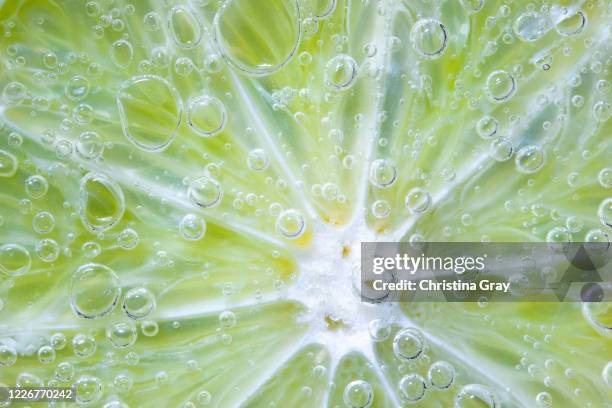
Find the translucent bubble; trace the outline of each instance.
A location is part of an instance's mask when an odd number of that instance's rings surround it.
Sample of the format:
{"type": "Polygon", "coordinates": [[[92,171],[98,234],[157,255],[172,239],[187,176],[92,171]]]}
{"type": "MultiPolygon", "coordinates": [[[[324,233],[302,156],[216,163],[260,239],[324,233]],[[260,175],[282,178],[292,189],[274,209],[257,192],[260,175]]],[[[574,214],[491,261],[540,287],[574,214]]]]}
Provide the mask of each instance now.
{"type": "Polygon", "coordinates": [[[58,332],[51,335],[50,340],[50,345],[56,350],[60,350],[64,349],[67,343],[67,341],[66,337],[63,333],[59,332],[58,332]]]}
{"type": "Polygon", "coordinates": [[[400,379],[398,386],[400,395],[402,399],[407,402],[412,403],[419,401],[424,397],[426,389],[426,385],[425,381],[423,377],[417,374],[407,374],[400,379]]]}
{"type": "Polygon", "coordinates": [[[90,88],[90,84],[88,79],[82,76],[78,75],[69,79],[65,86],[65,93],[66,97],[74,101],[79,101],[85,98],[89,94],[90,88]]]}
{"type": "Polygon", "coordinates": [[[132,322],[120,322],[110,325],[106,330],[106,336],[114,348],[126,348],[132,346],[135,342],[137,338],[137,330],[136,325],[132,322]]]}
{"type": "Polygon", "coordinates": [[[74,121],[78,124],[83,125],[90,124],[93,120],[95,116],[95,113],[92,106],[83,103],[78,105],[73,108],[72,113],[72,117],[74,121]]]}
{"type": "Polygon", "coordinates": [[[497,132],[498,128],[498,121],[493,117],[489,115],[486,115],[479,119],[476,125],[476,130],[480,137],[485,138],[490,138],[494,136],[497,132]]]}
{"type": "MultiPolygon", "coordinates": [[[[175,72],[179,75],[185,77],[189,75],[193,72],[194,68],[194,63],[190,58],[186,57],[180,57],[175,60],[174,68],[175,72]]],[[[197,121],[197,114],[193,116],[195,117],[197,121]]]]}
{"type": "Polygon", "coordinates": [[[529,174],[534,173],[541,169],[545,162],[545,155],[544,151],[541,146],[537,145],[531,145],[520,148],[517,152],[515,158],[515,163],[516,167],[519,172],[529,174]]]}
{"type": "Polygon", "coordinates": [[[370,183],[379,188],[388,188],[392,186],[395,182],[397,178],[397,171],[395,165],[391,160],[387,159],[377,159],[372,162],[370,166],[369,177],[370,183]]]}
{"type": "Polygon", "coordinates": [[[488,96],[493,102],[498,103],[506,101],[512,97],[516,91],[517,86],[516,81],[513,75],[503,70],[496,70],[487,77],[486,86],[486,92],[488,96]]]}
{"type": "Polygon", "coordinates": [[[202,38],[202,28],[195,12],[186,6],[180,5],[172,8],[168,16],[168,25],[173,38],[175,42],[180,48],[187,49],[195,48],[200,42],[202,38]]]}
{"type": "Polygon", "coordinates": [[[119,233],[116,239],[118,244],[122,249],[127,250],[132,250],[138,245],[139,241],[139,236],[137,232],[130,228],[128,228],[119,233]]]}
{"type": "Polygon", "coordinates": [[[235,314],[231,311],[224,311],[219,314],[219,322],[221,326],[221,327],[228,328],[235,326],[237,319],[235,314]]]}
{"type": "Polygon", "coordinates": [[[547,408],[552,406],[552,396],[547,392],[541,392],[536,395],[535,401],[536,400],[537,407],[543,407],[547,408]]]}
{"type": "Polygon", "coordinates": [[[27,249],[20,245],[16,244],[7,244],[0,246],[0,271],[1,271],[11,276],[19,276],[29,272],[31,265],[31,257],[27,249]]]}
{"type": "Polygon", "coordinates": [[[612,168],[603,168],[598,174],[598,181],[600,185],[604,188],[608,189],[612,188],[612,168]]]}
{"type": "Polygon", "coordinates": [[[103,394],[103,386],[102,381],[98,378],[93,376],[85,375],[80,377],[74,385],[75,395],[77,403],[84,404],[91,404],[100,400],[103,394]]]}
{"type": "Polygon", "coordinates": [[[73,378],[75,373],[75,369],[73,365],[69,362],[60,362],[57,366],[55,370],[55,378],[60,381],[69,381],[73,378]]]}
{"type": "Polygon", "coordinates": [[[162,23],[161,19],[158,13],[153,11],[146,13],[143,19],[143,24],[146,31],[152,32],[159,31],[161,27],[162,23]]]}
{"type": "Polygon", "coordinates": [[[374,319],[369,322],[368,328],[371,339],[376,342],[380,342],[385,340],[389,337],[391,330],[391,325],[384,320],[380,319],[374,319]]]}
{"type": "Polygon", "coordinates": [[[393,349],[395,356],[401,360],[407,361],[416,359],[422,354],[424,347],[424,340],[421,334],[417,329],[411,328],[407,328],[397,332],[393,340],[393,349]]]}
{"type": "Polygon", "coordinates": [[[125,393],[129,392],[132,388],[133,384],[133,380],[131,376],[123,373],[118,373],[115,377],[113,381],[114,388],[120,393],[125,393]]]}
{"type": "Polygon", "coordinates": [[[17,353],[15,349],[11,346],[5,345],[0,345],[0,367],[9,367],[14,365],[17,360],[17,353]]]}
{"type": "Polygon", "coordinates": [[[121,187],[116,183],[104,174],[94,173],[89,173],[80,180],[79,213],[83,225],[92,231],[105,231],[113,227],[121,220],[125,211],[125,199],[121,187]]]}
{"type": "Polygon", "coordinates": [[[509,160],[513,156],[514,148],[511,142],[507,139],[503,137],[500,137],[495,140],[491,142],[490,148],[490,152],[491,156],[497,161],[501,162],[509,160]]]}
{"type": "Polygon", "coordinates": [[[223,191],[220,184],[215,180],[207,176],[202,176],[192,181],[188,188],[188,196],[191,202],[194,204],[204,208],[208,208],[213,207],[219,204],[223,196],[223,191]]]}
{"type": "Polygon", "coordinates": [[[202,406],[210,404],[212,397],[209,391],[205,390],[199,391],[196,397],[196,402],[202,406]]]}
{"type": "Polygon", "coordinates": [[[600,222],[605,226],[612,228],[612,197],[603,200],[600,204],[598,208],[598,212],[597,212],[600,222]]]}
{"type": "Polygon", "coordinates": [[[437,361],[431,365],[428,371],[428,378],[429,382],[434,389],[443,390],[448,389],[452,384],[454,380],[455,376],[455,370],[453,366],[447,362],[443,361],[437,361]]]}
{"type": "Polygon", "coordinates": [[[74,354],[78,357],[85,358],[89,357],[95,353],[97,346],[96,342],[93,336],[83,333],[79,333],[73,338],[72,342],[72,346],[74,354]]]}
{"type": "Polygon", "coordinates": [[[547,29],[546,19],[538,13],[529,11],[519,15],[514,22],[513,26],[514,32],[520,40],[527,42],[532,42],[537,40],[546,33],[547,29]]]}
{"type": "Polygon", "coordinates": [[[374,398],[374,392],[372,386],[367,381],[361,380],[357,380],[349,383],[346,386],[343,393],[343,399],[345,404],[350,408],[367,408],[371,406],[374,398]]]}
{"type": "Polygon", "coordinates": [[[22,372],[17,377],[16,384],[17,388],[39,388],[43,386],[43,381],[37,376],[33,374],[22,372]]]}
{"type": "Polygon", "coordinates": [[[3,97],[5,101],[9,104],[17,104],[21,102],[27,95],[27,89],[22,83],[18,82],[10,82],[4,87],[3,92],[3,97]]]}
{"type": "Polygon", "coordinates": [[[105,265],[91,263],[82,266],[73,274],[70,285],[70,294],[71,306],[73,310],[78,316],[90,319],[98,318],[106,315],[112,311],[116,305],[121,293],[121,289],[118,278],[114,271],[105,265]]]}
{"type": "Polygon", "coordinates": [[[228,0],[218,11],[214,19],[214,37],[221,52],[229,63],[236,68],[248,74],[255,75],[268,75],[282,68],[294,55],[298,46],[301,32],[300,3],[296,0],[270,0],[263,2],[253,2],[249,0],[228,0]]]}
{"type": "Polygon", "coordinates": [[[375,218],[382,219],[388,217],[391,211],[391,207],[387,200],[379,199],[381,200],[377,200],[372,204],[371,209],[372,214],[375,218]]]}
{"type": "Polygon", "coordinates": [[[454,408],[470,408],[474,407],[491,408],[499,408],[500,404],[496,395],[489,390],[486,386],[478,384],[469,384],[462,387],[455,397],[454,402],[454,408]]]}
{"type": "Polygon", "coordinates": [[[564,227],[555,227],[548,232],[546,238],[547,242],[552,243],[569,243],[571,238],[570,232],[564,227]]]}
{"type": "Polygon", "coordinates": [[[263,149],[257,148],[249,151],[247,158],[247,165],[249,169],[256,172],[260,172],[264,171],[268,168],[269,164],[269,159],[267,153],[263,149]]]}
{"type": "Polygon", "coordinates": [[[96,159],[100,157],[103,151],[104,147],[102,140],[100,136],[97,132],[93,131],[87,131],[80,134],[79,138],[76,144],[76,150],[78,154],[82,157],[86,159],[92,160],[96,159]]]}
{"type": "Polygon", "coordinates": [[[612,114],[612,109],[610,104],[606,102],[602,101],[597,101],[593,106],[593,115],[595,119],[600,122],[605,122],[609,119],[612,114]]]}
{"type": "Polygon", "coordinates": [[[49,364],[55,361],[56,356],[56,352],[55,349],[48,345],[44,345],[39,348],[39,349],[37,353],[38,360],[43,364],[49,364]]]}
{"type": "Polygon", "coordinates": [[[285,237],[291,239],[297,238],[302,235],[306,228],[306,224],[304,218],[301,213],[297,210],[293,209],[289,209],[280,213],[277,218],[275,223],[277,231],[285,237]]]}
{"type": "Polygon", "coordinates": [[[158,324],[154,321],[148,320],[143,320],[141,324],[141,331],[143,335],[147,337],[151,337],[155,336],[159,332],[159,328],[158,324]]]}
{"type": "Polygon", "coordinates": [[[176,89],[166,80],[158,76],[151,75],[135,76],[124,82],[121,86],[116,96],[116,102],[119,112],[120,120],[124,136],[131,142],[142,150],[153,152],[158,152],[167,148],[174,139],[178,128],[181,122],[181,117],[183,109],[182,100],[176,89]],[[150,115],[149,112],[156,112],[156,115],[150,115]]]}
{"type": "Polygon", "coordinates": [[[411,213],[416,214],[425,212],[430,208],[432,199],[429,193],[423,189],[417,187],[409,191],[405,197],[405,205],[411,213]]]}
{"type": "Polygon", "coordinates": [[[350,88],[354,82],[357,76],[357,64],[353,58],[347,55],[341,54],[331,59],[326,65],[325,72],[326,82],[335,89],[342,90],[350,88]]]}
{"type": "Polygon", "coordinates": [[[156,300],[154,295],[147,288],[141,287],[136,287],[129,290],[126,294],[122,306],[126,314],[133,319],[142,319],[150,315],[156,309],[156,300]]]}
{"type": "Polygon", "coordinates": [[[17,158],[9,152],[0,149],[0,177],[12,177],[17,172],[18,164],[17,158]]]}
{"type": "Polygon", "coordinates": [[[179,229],[181,234],[183,238],[187,240],[194,241],[201,239],[205,235],[206,229],[206,223],[202,218],[197,215],[193,214],[188,214],[184,216],[179,225],[179,229]]]}
{"type": "Polygon", "coordinates": [[[609,247],[610,242],[610,238],[608,234],[600,229],[593,229],[588,231],[585,235],[585,239],[584,240],[585,242],[606,244],[606,247],[609,247]]]}
{"type": "Polygon", "coordinates": [[[476,13],[482,9],[484,5],[485,1],[483,0],[460,0],[460,2],[463,7],[469,14],[476,13]]]}
{"type": "Polygon", "coordinates": [[[412,28],[410,34],[410,41],[415,51],[420,55],[428,59],[432,59],[440,57],[444,52],[447,46],[447,40],[448,42],[446,27],[437,20],[433,19],[421,19],[416,22],[412,28]]]}
{"type": "Polygon", "coordinates": [[[34,199],[38,199],[43,197],[47,192],[49,187],[47,181],[44,176],[38,175],[34,175],[27,178],[25,182],[25,188],[26,192],[30,198],[34,199]]]}
{"type": "Polygon", "coordinates": [[[607,386],[612,388],[612,361],[608,361],[606,365],[604,367],[602,371],[602,377],[604,381],[607,386]]]}
{"type": "Polygon", "coordinates": [[[128,41],[122,39],[114,42],[111,46],[110,54],[110,58],[114,65],[120,68],[127,68],[132,62],[134,54],[133,48],[132,44],[128,41]]]}
{"type": "Polygon", "coordinates": [[[227,112],[223,103],[217,98],[210,96],[201,96],[189,102],[188,109],[188,123],[191,129],[201,136],[206,137],[210,137],[218,134],[224,129],[227,121],[227,112]]]}
{"type": "Polygon", "coordinates": [[[60,249],[59,244],[55,240],[51,239],[43,239],[37,243],[35,248],[37,256],[44,262],[54,262],[59,257],[60,249]]]}
{"type": "Polygon", "coordinates": [[[553,7],[551,13],[551,17],[555,23],[555,29],[560,35],[568,37],[580,34],[586,26],[587,22],[586,14],[579,10],[571,14],[567,13],[566,9],[559,7],[553,7]]]}

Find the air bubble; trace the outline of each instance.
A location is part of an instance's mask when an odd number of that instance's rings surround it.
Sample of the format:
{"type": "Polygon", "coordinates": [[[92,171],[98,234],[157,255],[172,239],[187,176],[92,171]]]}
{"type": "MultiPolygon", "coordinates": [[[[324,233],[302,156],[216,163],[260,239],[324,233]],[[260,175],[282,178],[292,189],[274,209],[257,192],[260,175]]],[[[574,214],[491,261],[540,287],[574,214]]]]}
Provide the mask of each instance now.
{"type": "Polygon", "coordinates": [[[43,176],[39,175],[35,175],[27,178],[25,182],[25,188],[26,192],[30,198],[34,199],[38,199],[43,197],[47,192],[49,187],[47,180],[43,176]]]}
{"type": "Polygon", "coordinates": [[[70,296],[71,306],[73,310],[78,316],[90,319],[99,318],[106,315],[112,311],[116,305],[121,293],[118,277],[113,270],[102,264],[91,263],[79,267],[72,277],[70,287],[70,296]]]}
{"type": "Polygon", "coordinates": [[[454,408],[465,408],[476,407],[476,406],[484,408],[499,408],[500,404],[496,395],[489,390],[486,386],[478,384],[468,384],[461,388],[455,397],[454,402],[454,408]]]}
{"type": "Polygon", "coordinates": [[[180,48],[187,49],[195,48],[200,42],[202,37],[202,27],[194,12],[188,8],[182,5],[173,7],[170,12],[168,18],[168,25],[175,42],[180,48]]]}
{"type": "Polygon", "coordinates": [[[114,348],[127,348],[133,345],[137,339],[137,330],[136,325],[132,322],[121,322],[110,325],[106,331],[106,336],[109,341],[114,348]]]}
{"type": "Polygon", "coordinates": [[[536,12],[528,11],[518,16],[513,25],[514,32],[520,40],[527,42],[532,42],[537,40],[547,32],[547,25],[543,16],[536,12]]]}
{"type": "Polygon", "coordinates": [[[380,342],[385,340],[389,337],[391,330],[391,325],[387,321],[380,319],[374,319],[369,322],[368,328],[371,339],[376,342],[380,342]]]}
{"type": "Polygon", "coordinates": [[[611,198],[607,198],[603,200],[600,204],[598,208],[598,212],[597,213],[600,221],[604,226],[612,228],[612,196],[611,198]]]}
{"type": "Polygon", "coordinates": [[[431,365],[428,371],[428,376],[429,382],[433,388],[440,390],[444,390],[449,388],[452,384],[454,380],[455,374],[455,370],[453,366],[447,362],[443,361],[438,361],[431,365]]]}
{"type": "Polygon", "coordinates": [[[391,187],[395,182],[397,178],[397,172],[396,168],[394,164],[391,160],[387,159],[377,159],[372,162],[370,167],[369,176],[370,183],[377,187],[382,189],[391,187]]]}
{"type": "Polygon", "coordinates": [[[90,85],[89,80],[82,76],[77,75],[69,79],[65,86],[65,96],[74,101],[79,101],[85,98],[89,93],[90,89],[90,85]]]}
{"type": "Polygon", "coordinates": [[[18,82],[11,82],[4,87],[3,92],[3,97],[5,101],[9,104],[17,104],[21,102],[27,95],[27,89],[22,83],[18,82]]]}
{"type": "Polygon", "coordinates": [[[512,143],[507,139],[503,137],[499,137],[491,143],[490,147],[490,151],[491,157],[500,162],[507,161],[512,157],[514,150],[512,143]]]}
{"type": "Polygon", "coordinates": [[[486,82],[486,93],[491,100],[496,103],[500,103],[508,100],[514,95],[517,86],[516,81],[513,75],[503,70],[496,70],[489,75],[486,82]]]}
{"type": "Polygon", "coordinates": [[[14,365],[17,360],[17,353],[15,349],[11,346],[5,345],[0,345],[0,367],[10,367],[14,365]]]}
{"type": "Polygon", "coordinates": [[[37,353],[37,356],[40,363],[45,364],[49,364],[55,361],[56,356],[56,352],[55,349],[48,345],[44,345],[39,348],[39,349],[37,353]]]}
{"type": "Polygon", "coordinates": [[[446,27],[437,20],[433,19],[421,19],[416,22],[412,28],[410,34],[410,40],[415,51],[420,55],[428,59],[432,59],[440,57],[444,52],[447,46],[447,40],[448,42],[446,27]]]}
{"type": "Polygon", "coordinates": [[[608,189],[612,188],[612,168],[604,168],[598,173],[598,177],[597,178],[600,185],[604,188],[608,189]]]}
{"type": "Polygon", "coordinates": [[[31,265],[31,256],[27,249],[20,245],[16,244],[7,244],[0,246],[0,271],[1,271],[11,276],[19,276],[29,272],[31,265]]]}
{"type": "Polygon", "coordinates": [[[231,311],[224,311],[219,314],[219,322],[222,328],[230,328],[234,326],[235,326],[237,319],[235,314],[231,311]]]}
{"type": "Polygon", "coordinates": [[[361,380],[357,380],[349,383],[346,386],[343,393],[343,399],[345,404],[350,408],[367,408],[371,406],[374,398],[374,392],[372,386],[367,381],[361,380]]]}
{"type": "Polygon", "coordinates": [[[406,206],[411,213],[415,214],[424,213],[430,208],[432,200],[430,194],[422,188],[414,188],[407,193],[404,201],[406,206]]]}
{"type": "Polygon", "coordinates": [[[191,182],[188,188],[188,196],[191,202],[194,204],[204,208],[210,208],[219,204],[223,196],[223,191],[220,184],[215,180],[207,176],[203,176],[196,179],[191,182]]]}
{"type": "Polygon", "coordinates": [[[595,119],[599,122],[605,122],[609,119],[612,114],[612,109],[610,104],[606,102],[602,101],[597,101],[593,106],[593,115],[595,119]]]}
{"type": "Polygon", "coordinates": [[[193,100],[189,103],[187,115],[189,127],[200,136],[209,137],[216,135],[224,129],[227,121],[227,112],[223,103],[217,98],[210,96],[202,96],[193,100]]]}
{"type": "Polygon", "coordinates": [[[387,218],[391,211],[391,207],[387,200],[379,199],[381,200],[376,200],[373,204],[372,202],[371,210],[372,214],[375,218],[382,219],[387,218]]]}
{"type": "Polygon", "coordinates": [[[110,54],[111,60],[117,67],[122,68],[127,68],[132,62],[134,54],[133,48],[130,42],[123,40],[118,40],[112,44],[110,54]]]}
{"type": "Polygon", "coordinates": [[[87,131],[80,134],[79,138],[76,144],[76,150],[79,155],[83,158],[91,160],[94,160],[100,157],[102,154],[104,147],[102,140],[98,132],[92,131],[87,131]]]}
{"type": "Polygon", "coordinates": [[[130,318],[137,319],[142,319],[150,315],[156,309],[156,300],[154,295],[147,288],[141,287],[136,287],[129,290],[126,294],[122,306],[125,312],[130,318]]]}
{"type": "Polygon", "coordinates": [[[402,377],[398,385],[400,395],[403,400],[409,403],[414,403],[423,399],[426,390],[426,386],[424,378],[420,375],[416,374],[408,374],[402,377]]]}
{"type": "Polygon", "coordinates": [[[91,404],[100,400],[103,394],[103,384],[99,378],[92,376],[86,375],[80,377],[74,385],[75,396],[77,403],[84,404],[91,404]]]}
{"type": "Polygon", "coordinates": [[[249,151],[247,158],[247,165],[249,169],[256,172],[260,172],[264,171],[268,168],[269,164],[269,159],[267,153],[263,149],[257,148],[249,151]]]}
{"type": "Polygon", "coordinates": [[[355,80],[357,75],[357,64],[353,58],[347,55],[342,54],[331,59],[327,64],[325,70],[325,75],[326,81],[329,85],[338,90],[344,90],[350,88],[355,80]]]}
{"type": "Polygon", "coordinates": [[[518,150],[515,157],[515,164],[518,171],[522,173],[531,174],[536,172],[541,169],[545,162],[545,155],[544,151],[541,146],[537,145],[531,145],[529,146],[525,146],[518,150]]]}
{"type": "Polygon", "coordinates": [[[493,137],[497,133],[498,127],[498,121],[493,117],[489,115],[486,115],[479,119],[476,125],[476,129],[479,136],[486,139],[493,137]]]}
{"type": "Polygon", "coordinates": [[[125,211],[125,199],[121,187],[116,183],[105,175],[96,173],[89,173],[82,178],[80,183],[79,212],[83,225],[92,231],[105,231],[116,225],[121,219],[125,211]]]}
{"type": "Polygon", "coordinates": [[[302,235],[305,230],[306,226],[305,220],[301,213],[297,210],[293,209],[289,209],[280,213],[276,220],[276,227],[277,231],[285,237],[291,239],[295,239],[302,235]]]}
{"type": "Polygon", "coordinates": [[[393,340],[393,349],[395,356],[401,360],[408,361],[416,359],[422,354],[424,347],[424,340],[421,334],[417,329],[411,328],[407,328],[397,332],[393,340]]]}
{"type": "Polygon", "coordinates": [[[537,406],[540,407],[547,408],[552,406],[552,396],[547,392],[541,392],[537,394],[535,399],[536,401],[537,406]]]}
{"type": "Polygon", "coordinates": [[[143,150],[153,152],[158,152],[167,148],[174,139],[178,128],[181,122],[181,117],[183,108],[181,99],[175,88],[167,81],[160,77],[152,75],[145,75],[131,78],[122,84],[116,96],[116,102],[119,112],[120,120],[124,136],[131,142],[143,150]],[[148,112],[157,112],[153,116],[148,112]]]}
{"type": "Polygon", "coordinates": [[[460,0],[460,2],[464,9],[470,14],[476,13],[480,11],[483,7],[485,2],[484,0],[460,0]]]}
{"type": "Polygon", "coordinates": [[[580,34],[584,29],[586,27],[587,21],[586,15],[580,10],[568,15],[565,9],[558,7],[553,7],[551,14],[551,18],[555,23],[555,29],[561,36],[570,37],[580,34]]]}
{"type": "Polygon", "coordinates": [[[60,252],[60,248],[58,243],[52,239],[43,239],[37,243],[35,248],[37,256],[44,262],[50,263],[55,261],[58,257],[60,252]]]}
{"type": "Polygon", "coordinates": [[[206,229],[206,223],[202,218],[197,215],[193,214],[188,214],[184,216],[179,225],[179,229],[181,234],[184,239],[191,241],[196,241],[200,239],[205,235],[206,229]]]}
{"type": "Polygon", "coordinates": [[[10,177],[14,176],[17,171],[18,166],[18,162],[16,157],[10,153],[4,150],[0,150],[0,177],[10,177]]]}
{"type": "Polygon", "coordinates": [[[89,357],[95,353],[97,346],[95,339],[92,335],[83,333],[79,333],[73,338],[72,342],[72,346],[74,354],[78,357],[85,358],[89,357]]]}
{"type": "Polygon", "coordinates": [[[270,0],[263,2],[253,2],[249,0],[229,0],[219,9],[214,19],[214,37],[220,50],[226,59],[231,65],[248,74],[255,75],[268,75],[280,69],[293,57],[299,44],[301,29],[300,6],[298,0],[270,0]]]}

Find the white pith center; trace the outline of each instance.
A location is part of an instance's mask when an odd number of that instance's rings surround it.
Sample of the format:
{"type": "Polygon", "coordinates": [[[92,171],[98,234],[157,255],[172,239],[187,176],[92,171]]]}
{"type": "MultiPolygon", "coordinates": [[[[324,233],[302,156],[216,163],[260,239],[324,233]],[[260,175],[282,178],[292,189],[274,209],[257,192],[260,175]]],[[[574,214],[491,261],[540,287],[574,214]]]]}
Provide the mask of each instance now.
{"type": "Polygon", "coordinates": [[[313,238],[309,249],[298,257],[300,275],[298,280],[289,291],[289,298],[299,301],[309,309],[305,317],[310,329],[309,340],[325,344],[333,355],[340,356],[355,349],[369,355],[371,350],[371,340],[369,334],[369,325],[372,320],[379,319],[389,322],[396,321],[401,316],[395,304],[389,303],[372,304],[361,300],[359,293],[360,283],[360,264],[361,242],[377,241],[375,236],[363,223],[341,229],[324,225],[316,225],[313,229],[313,238]]]}

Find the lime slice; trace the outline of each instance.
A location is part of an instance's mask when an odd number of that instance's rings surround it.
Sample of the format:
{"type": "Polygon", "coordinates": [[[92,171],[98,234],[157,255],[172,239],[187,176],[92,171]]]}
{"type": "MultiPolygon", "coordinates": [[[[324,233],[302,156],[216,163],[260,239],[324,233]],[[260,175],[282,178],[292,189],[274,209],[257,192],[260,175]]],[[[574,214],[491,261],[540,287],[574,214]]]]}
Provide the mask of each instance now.
{"type": "Polygon", "coordinates": [[[75,387],[76,404],[107,407],[394,407],[414,404],[424,407],[607,407],[612,399],[611,323],[609,303],[361,303],[359,296],[359,262],[361,241],[610,242],[612,185],[610,4],[599,2],[416,1],[320,0],[134,1],[15,0],[3,2],[0,11],[0,188],[0,385],[75,387]]]}

